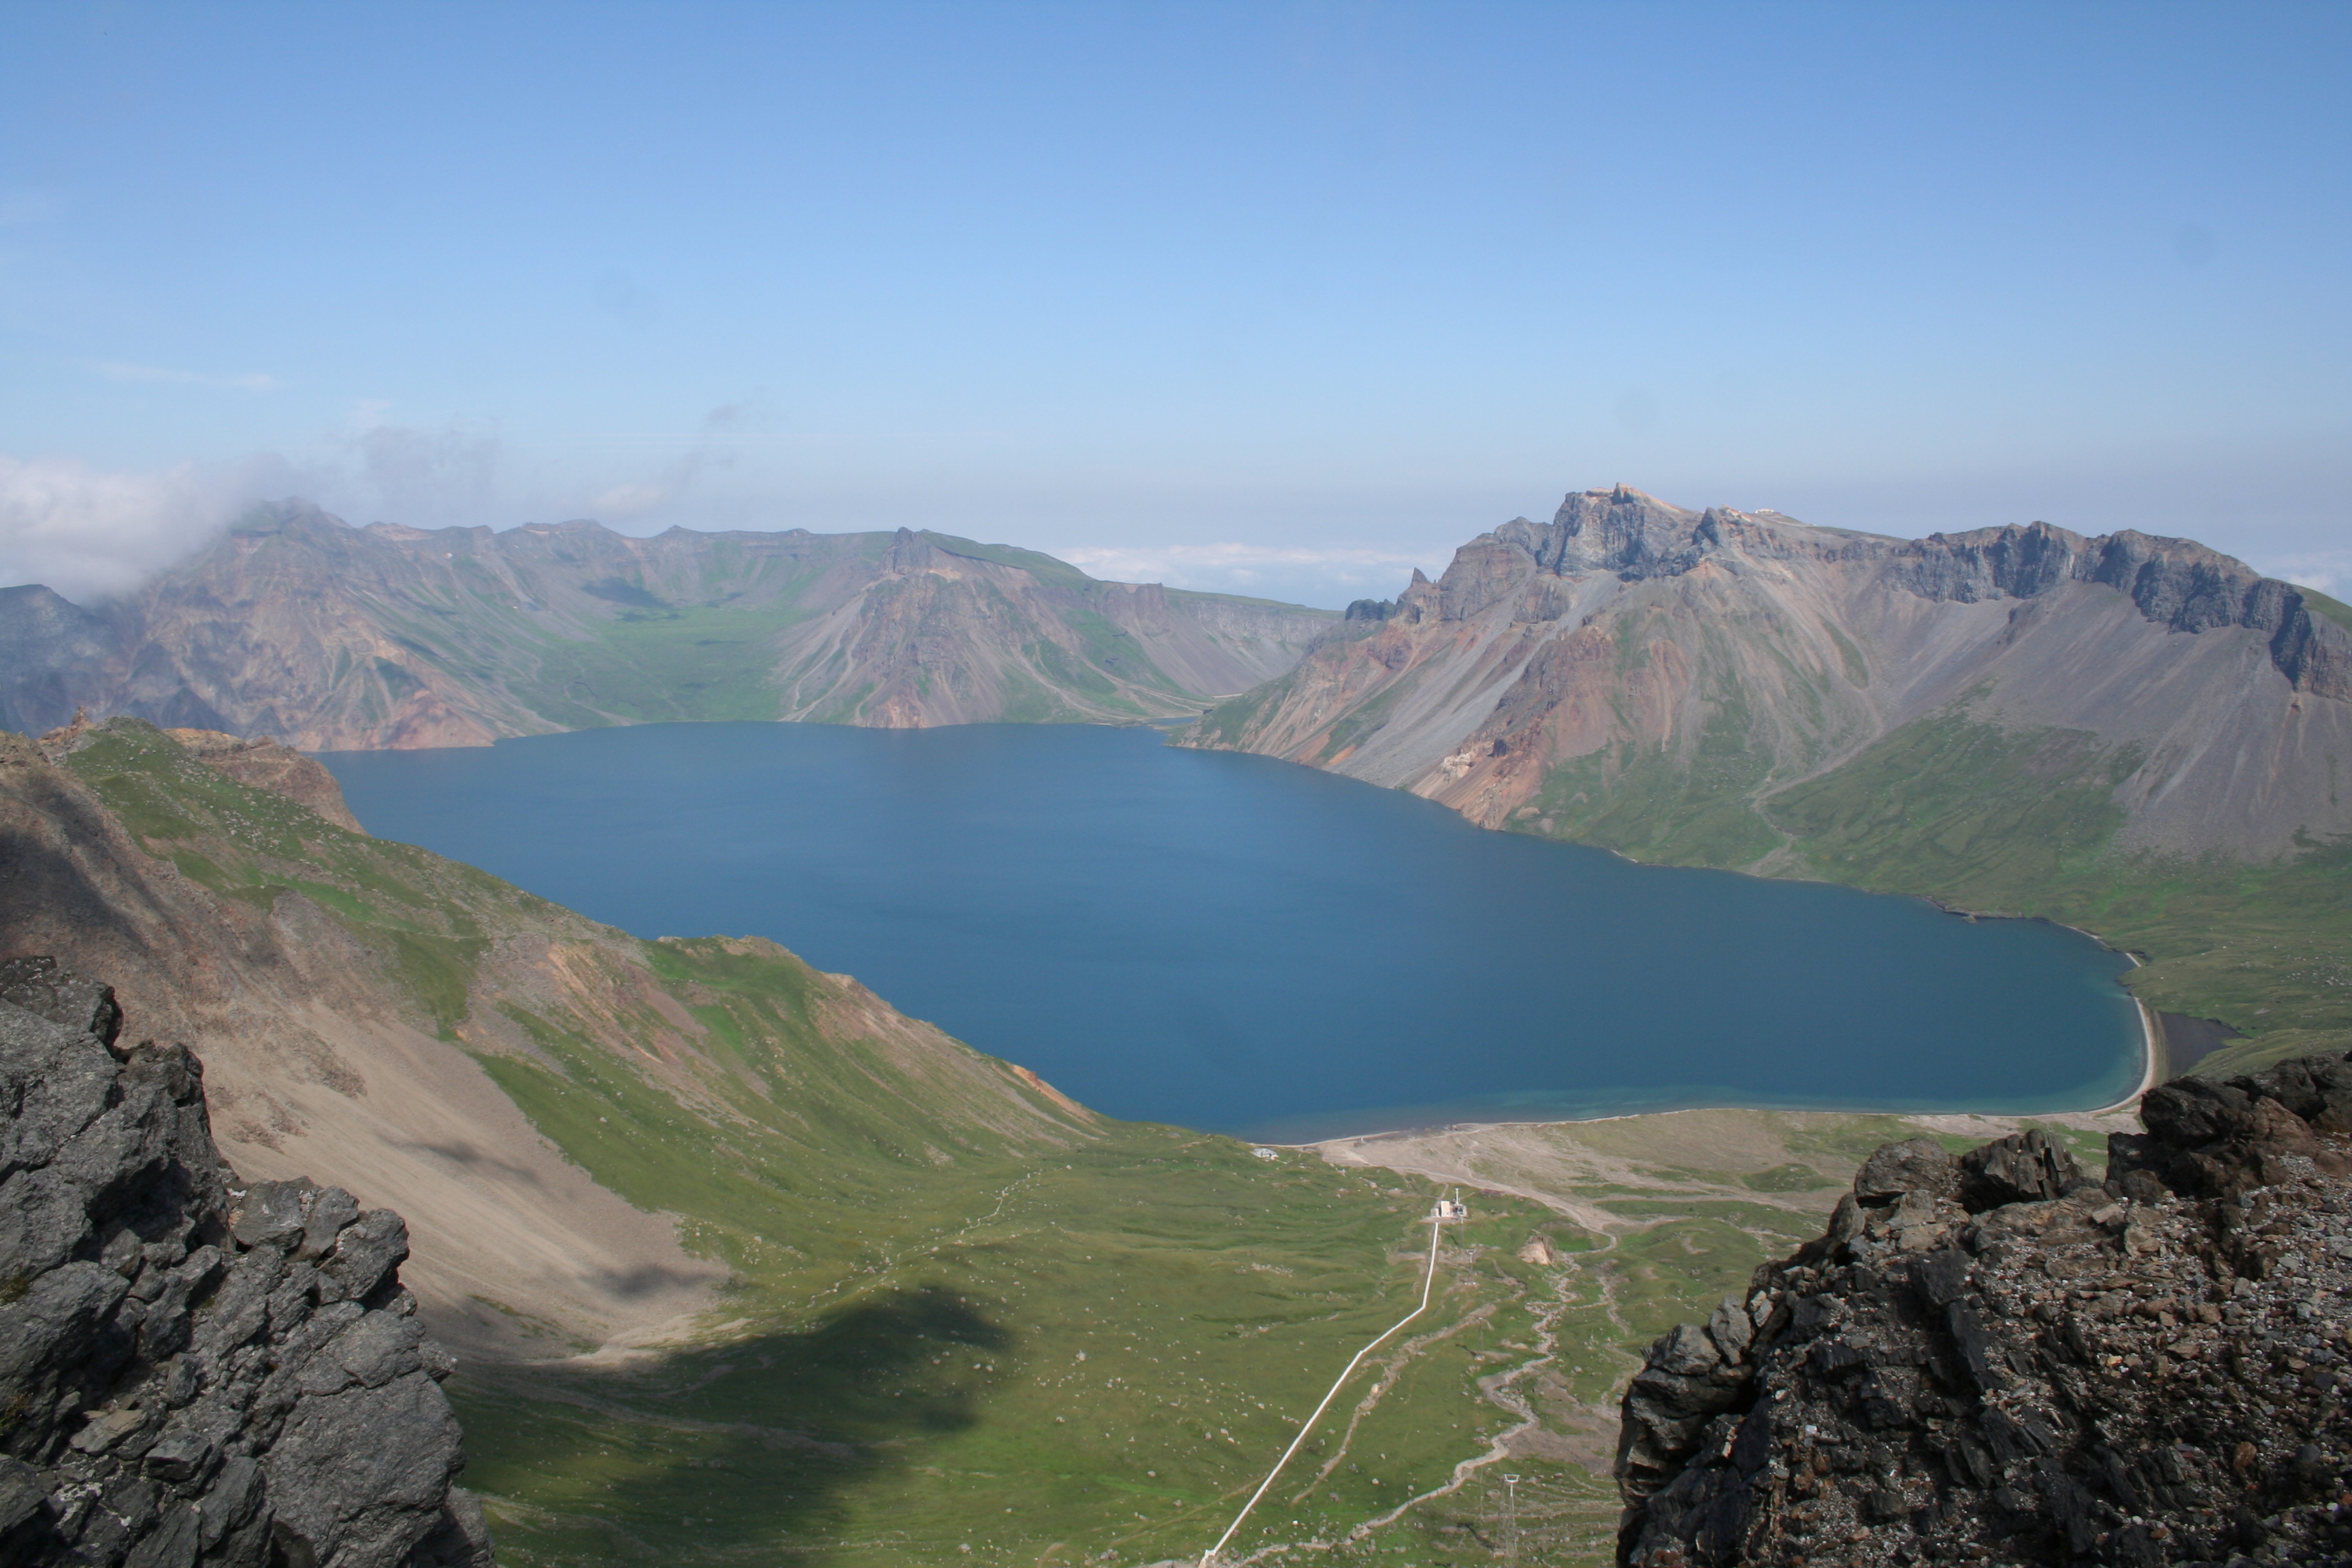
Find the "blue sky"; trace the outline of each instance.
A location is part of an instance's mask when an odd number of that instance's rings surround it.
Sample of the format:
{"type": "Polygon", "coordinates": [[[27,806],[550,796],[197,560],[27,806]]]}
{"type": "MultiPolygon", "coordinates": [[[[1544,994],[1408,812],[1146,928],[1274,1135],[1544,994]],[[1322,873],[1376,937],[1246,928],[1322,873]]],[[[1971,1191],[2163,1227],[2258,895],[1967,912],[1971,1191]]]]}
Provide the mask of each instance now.
{"type": "Polygon", "coordinates": [[[1097,571],[1335,601],[1394,586],[1480,529],[1620,479],[1686,504],[1770,505],[1810,521],[1905,533],[2032,520],[2191,534],[2306,582],[2352,587],[2352,6],[2325,5],[14,5],[0,11],[0,576],[90,593],[169,558],[251,496],[305,493],[356,521],[515,523],[589,514],[621,528],[929,526],[1068,552],[1097,571]]]}

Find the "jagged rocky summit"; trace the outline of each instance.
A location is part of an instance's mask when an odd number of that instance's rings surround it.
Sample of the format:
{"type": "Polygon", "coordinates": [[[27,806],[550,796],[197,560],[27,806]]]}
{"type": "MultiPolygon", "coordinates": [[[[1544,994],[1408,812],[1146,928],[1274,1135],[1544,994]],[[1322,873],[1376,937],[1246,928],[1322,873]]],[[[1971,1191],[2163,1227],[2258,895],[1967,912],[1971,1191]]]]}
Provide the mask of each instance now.
{"type": "Polygon", "coordinates": [[[403,1219],[388,1209],[362,1212],[348,1192],[298,1183],[241,1184],[215,1151],[198,1062],[183,1046],[124,1045],[113,991],[35,958],[0,963],[0,1562],[157,1568],[278,1564],[297,1568],[486,1568],[494,1559],[478,1503],[451,1482],[464,1462],[458,1425],[439,1384],[455,1364],[423,1331],[397,1270],[408,1249],[403,1219]]]}
{"type": "Polygon", "coordinates": [[[1437,583],[1416,574],[1394,601],[1360,601],[1297,665],[1208,713],[1185,743],[1272,754],[1435,799],[1478,823],[1601,844],[1640,858],[1742,868],[1801,850],[1815,874],[1837,874],[1861,845],[1818,842],[1858,795],[1906,788],[1968,826],[1941,834],[1958,853],[2016,815],[2021,765],[2034,795],[2075,791],[2075,831],[2132,851],[2273,859],[2314,837],[2352,832],[2352,805],[2326,761],[2352,746],[2352,608],[2194,542],[2127,531],[2091,537],[2040,522],[1906,540],[1803,524],[1775,512],[1684,509],[1623,486],[1568,495],[1549,524],[1517,519],[1464,544],[1437,583]]]}
{"type": "Polygon", "coordinates": [[[1704,1327],[1685,1324],[1656,1342],[1625,1394],[1617,1476],[1625,1504],[1619,1560],[1646,1565],[1960,1562],[2131,1564],[2352,1562],[2352,1355],[2351,1058],[2310,1057],[2225,1082],[2189,1077],[2155,1089],[2142,1102],[2143,1134],[2115,1134],[2103,1183],[2038,1131],[2003,1139],[1956,1158],[1926,1138],[1883,1147],[1864,1165],[1821,1239],[1759,1270],[1745,1300],[1726,1298],[1704,1327]]]}

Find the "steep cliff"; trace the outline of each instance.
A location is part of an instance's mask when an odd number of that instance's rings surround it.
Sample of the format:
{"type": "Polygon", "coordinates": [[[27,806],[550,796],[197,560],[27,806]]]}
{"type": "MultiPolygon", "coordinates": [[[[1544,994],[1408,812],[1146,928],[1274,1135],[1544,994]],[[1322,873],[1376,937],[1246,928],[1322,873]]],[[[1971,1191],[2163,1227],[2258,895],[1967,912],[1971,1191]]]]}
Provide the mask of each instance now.
{"type": "Polygon", "coordinates": [[[2104,1184],[2037,1133],[2010,1137],[1955,1158],[1931,1139],[1885,1145],[1864,1164],[1822,1238],[1758,1272],[1748,1292],[1657,1341],[1624,1396],[1617,1475],[1626,1504],[1620,1561],[1655,1565],[1952,1561],[2132,1563],[2339,1561],[2352,1544],[2340,1498],[2352,1485],[2352,1422],[2342,1396],[2352,1379],[2352,1058],[2311,1057],[2225,1082],[2192,1077],[2150,1092],[2140,1110],[2147,1133],[2114,1135],[2104,1184]]]}
{"type": "Polygon", "coordinates": [[[190,1565],[334,1564],[338,1568],[488,1566],[492,1551],[478,1504],[450,1483],[464,1463],[458,1425],[438,1384],[455,1363],[423,1331],[397,1270],[409,1251],[402,1216],[310,1183],[246,1183],[222,1163],[210,1136],[201,1065],[183,1046],[122,1042],[123,1015],[110,990],[38,958],[0,963],[0,1555],[12,1563],[190,1565]]]}
{"type": "Polygon", "coordinates": [[[0,722],[30,733],[65,723],[78,707],[315,750],[482,744],[501,737],[663,719],[812,720],[896,728],[975,721],[1130,721],[1183,715],[1281,672],[1335,616],[1294,605],[1098,581],[1048,555],[934,533],[667,532],[653,539],[625,538],[592,522],[425,531],[382,523],[357,530],[305,504],[291,502],[253,513],[215,546],[121,600],[83,610],[37,585],[0,591],[0,722]]]}
{"type": "Polygon", "coordinates": [[[2090,539],[2041,523],[1909,542],[1804,526],[1776,515],[1685,510],[1624,488],[1569,496],[1549,525],[1518,520],[1463,547],[1439,583],[1415,578],[1383,619],[1365,619],[1286,676],[1210,713],[1193,743],[1265,752],[1426,795],[1492,826],[1513,820],[1661,858],[1746,865],[1789,839],[1771,803],[1782,790],[1829,774],[1907,727],[1954,721],[2030,738],[2031,767],[2057,783],[2095,782],[2120,847],[2270,858],[2292,849],[2298,836],[2352,832],[2352,800],[2339,785],[2342,760],[2352,760],[2352,632],[2337,621],[2352,612],[2191,542],[2126,532],[2090,539]]]}

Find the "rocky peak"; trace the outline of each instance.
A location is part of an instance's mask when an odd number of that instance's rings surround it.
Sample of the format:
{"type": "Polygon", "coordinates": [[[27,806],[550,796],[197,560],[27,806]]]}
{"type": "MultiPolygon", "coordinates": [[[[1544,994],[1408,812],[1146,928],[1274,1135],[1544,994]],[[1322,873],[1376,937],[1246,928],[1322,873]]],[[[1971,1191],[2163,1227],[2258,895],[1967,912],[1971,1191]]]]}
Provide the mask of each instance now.
{"type": "Polygon", "coordinates": [[[408,1249],[401,1216],[310,1183],[243,1184],[212,1143],[200,1063],[182,1046],[123,1045],[121,1011],[110,989],[35,957],[0,964],[0,1559],[12,1564],[133,1563],[142,1568],[334,1564],[338,1568],[488,1568],[493,1558],[478,1504],[450,1482],[463,1463],[458,1426],[439,1384],[455,1364],[423,1331],[397,1270],[408,1249]]]}
{"type": "Polygon", "coordinates": [[[1936,535],[1901,547],[1891,564],[1891,581],[1899,588],[1929,599],[1973,603],[2000,598],[2032,599],[2070,582],[2097,583],[2126,595],[2145,618],[2171,631],[2192,634],[2237,626],[2269,635],[2272,661],[2298,689],[2330,697],[2352,699],[2352,633],[2313,613],[2303,591],[2192,541],[2125,531],[2089,538],[2039,521],[2031,524],[1936,535]]]}
{"type": "Polygon", "coordinates": [[[2160,1563],[2337,1560],[2352,1544],[2337,1498],[2352,1481],[2352,1303],[2351,1059],[2320,1056],[2223,1083],[2188,1078],[2152,1092],[2142,1106],[2146,1133],[2113,1138],[2106,1181],[2094,1181],[2065,1149],[2037,1131],[1953,1156],[1925,1138],[1884,1147],[1865,1163],[1822,1237],[1757,1272],[1748,1293],[1656,1342],[1625,1395],[1617,1477],[1625,1500],[1620,1561],[1655,1565],[1954,1561],[2160,1563]]]}
{"type": "Polygon", "coordinates": [[[1439,584],[1431,582],[1419,567],[1414,567],[1408,586],[1398,595],[1394,615],[1407,624],[1414,625],[1441,618],[1444,594],[1439,584]]]}
{"type": "Polygon", "coordinates": [[[1708,546],[1696,536],[1702,516],[1668,504],[1621,484],[1609,490],[1591,490],[1567,495],[1549,526],[1516,520],[1496,531],[1495,537],[1525,549],[1542,570],[1557,574],[1591,571],[1611,571],[1630,581],[1688,571],[1708,546]]]}
{"type": "Polygon", "coordinates": [[[940,553],[923,535],[903,526],[896,531],[888,556],[888,570],[895,574],[914,574],[929,571],[938,565],[940,553]]]}

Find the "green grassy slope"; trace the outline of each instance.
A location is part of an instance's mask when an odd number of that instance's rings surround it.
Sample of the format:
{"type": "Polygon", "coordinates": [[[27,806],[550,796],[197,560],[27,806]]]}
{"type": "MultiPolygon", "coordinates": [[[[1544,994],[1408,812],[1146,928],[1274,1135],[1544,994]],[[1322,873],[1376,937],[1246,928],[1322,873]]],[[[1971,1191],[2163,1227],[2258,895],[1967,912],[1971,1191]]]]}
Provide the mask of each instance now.
{"type": "MultiPolygon", "coordinates": [[[[740,1253],[730,1310],[741,1325],[710,1344],[635,1366],[485,1375],[461,1391],[478,1484],[498,1500],[506,1554],[523,1563],[620,1563],[650,1554],[711,1563],[791,1559],[850,1563],[1034,1561],[1045,1552],[1130,1563],[1200,1552],[1216,1535],[1354,1349],[1408,1311],[1418,1292],[1427,1189],[1391,1196],[1306,1154],[1263,1163],[1230,1142],[1166,1129],[1118,1127],[1062,1158],[1004,1164],[980,1182],[905,1186],[895,1230],[877,1235],[830,1289],[810,1290],[792,1261],[740,1253]]],[[[1297,1501],[1345,1430],[1329,1428],[1249,1542],[1337,1538],[1414,1493],[1441,1484],[1511,1418],[1477,1394],[1475,1377],[1529,1356],[1549,1283],[1508,1255],[1539,1215],[1528,1205],[1481,1201],[1475,1252],[1451,1257],[1427,1328],[1444,1338],[1402,1352],[1400,1382],[1364,1422],[1337,1473],[1297,1501]]],[[[733,1205],[729,1223],[793,1228],[788,1204],[733,1205]]],[[[1415,1539],[1452,1521],[1443,1507],[1406,1528],[1415,1539]]]]}
{"type": "Polygon", "coordinates": [[[595,637],[585,640],[546,639],[535,648],[528,678],[516,683],[516,694],[536,713],[551,722],[576,728],[595,727],[614,721],[772,721],[779,717],[780,699],[772,679],[774,637],[804,616],[790,595],[757,607],[631,607],[595,627],[595,637]]]}
{"type": "Polygon", "coordinates": [[[1895,731],[1842,766],[1797,785],[1772,790],[1739,768],[1734,747],[1713,775],[1636,759],[1602,787],[1595,768],[1580,761],[1549,774],[1536,803],[1556,836],[1604,845],[1636,858],[1805,877],[1927,897],[1971,912],[2048,918],[2083,928],[2144,961],[2127,983],[2151,1007],[2222,1021],[2247,1037],[2200,1064],[2200,1070],[2227,1072],[2319,1049],[2352,1049],[2352,843],[2311,844],[2288,860],[2270,866],[2123,854],[2114,843],[2125,818],[2113,788],[2141,763],[2138,752],[2078,731],[2000,727],[1958,705],[1895,731]]]}
{"type": "MultiPolygon", "coordinates": [[[[290,801],[235,784],[138,721],[110,721],[63,760],[155,854],[226,897],[263,906],[299,891],[381,961],[383,1002],[468,1047],[536,1127],[599,1183],[638,1206],[677,1215],[688,1249],[723,1263],[730,1279],[713,1321],[686,1347],[546,1364],[467,1367],[451,1385],[467,1421],[471,1468],[512,1563],[769,1563],[1139,1562],[1198,1552],[1214,1537],[1350,1354],[1418,1298],[1431,1184],[1334,1168],[1303,1152],[1264,1161],[1231,1140],[1088,1117],[963,1047],[847,1008],[840,985],[770,945],[717,939],[638,942],[429,852],[338,830],[290,801]],[[690,1053],[653,1049],[674,1026],[624,985],[555,997],[505,986],[501,944],[520,930],[561,939],[688,1011],[707,1032],[690,1053]]],[[[1242,1538],[1244,1547],[1364,1534],[1363,1551],[1406,1545],[1423,1561],[1482,1561],[1496,1527],[1492,1464],[1443,1492],[1520,1415],[1492,1380],[1512,1373],[1553,1433],[1603,1425],[1608,1388],[1634,1366],[1640,1343],[1795,1239],[1719,1215],[1666,1220],[1611,1254],[1624,1283],[1613,1295],[1573,1265],[1539,1269],[1514,1254],[1540,1227],[1573,1259],[1596,1241],[1524,1199],[1473,1194],[1474,1222],[1451,1235],[1432,1311],[1363,1371],[1286,1487],[1242,1538]]],[[[1508,1461],[1580,1560],[1602,1560],[1613,1500],[1593,1470],[1540,1452],[1508,1461]]]]}
{"type": "Polygon", "coordinates": [[[2247,1038],[2199,1066],[2225,1072],[2321,1049],[2352,1049],[2352,841],[2313,845],[2273,866],[2121,854],[2112,845],[2123,816],[2111,787],[2140,764],[2137,753],[2077,731],[1999,729],[1953,710],[1902,728],[1836,771],[1769,797],[1767,813],[1790,833],[1797,864],[1815,876],[1875,889],[1920,893],[1972,911],[2042,916],[2086,929],[2145,961],[2128,984],[2152,1007],[2223,1020],[2247,1038]]]}

